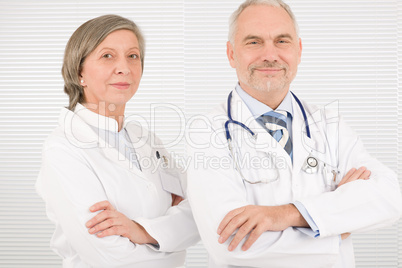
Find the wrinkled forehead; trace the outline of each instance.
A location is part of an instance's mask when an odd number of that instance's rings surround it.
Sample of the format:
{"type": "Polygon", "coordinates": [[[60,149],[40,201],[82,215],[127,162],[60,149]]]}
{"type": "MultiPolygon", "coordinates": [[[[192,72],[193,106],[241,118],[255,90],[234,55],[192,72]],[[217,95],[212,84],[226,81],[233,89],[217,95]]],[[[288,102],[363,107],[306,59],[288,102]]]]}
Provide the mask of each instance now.
{"type": "Polygon", "coordinates": [[[245,36],[250,35],[266,36],[269,35],[272,37],[282,35],[289,35],[295,38],[297,38],[296,28],[292,19],[288,13],[285,9],[279,6],[279,7],[267,5],[253,5],[245,8],[238,18],[237,25],[237,29],[235,39],[241,39],[245,36]]]}

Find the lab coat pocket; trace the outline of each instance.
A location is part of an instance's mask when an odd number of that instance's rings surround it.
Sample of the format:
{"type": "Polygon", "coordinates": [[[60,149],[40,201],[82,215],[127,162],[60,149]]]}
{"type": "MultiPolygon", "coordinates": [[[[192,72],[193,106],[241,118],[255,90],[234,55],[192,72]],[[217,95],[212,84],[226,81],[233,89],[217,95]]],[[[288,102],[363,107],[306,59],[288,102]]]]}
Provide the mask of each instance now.
{"type": "Polygon", "coordinates": [[[165,168],[161,168],[160,174],[160,178],[163,190],[164,190],[170,193],[183,197],[184,195],[181,185],[180,180],[179,174],[176,174],[172,172],[170,172],[165,168]]]}
{"type": "Polygon", "coordinates": [[[338,172],[334,170],[330,171],[331,170],[325,170],[324,173],[324,179],[326,190],[327,191],[333,191],[336,189],[339,182],[337,180],[339,176],[338,172]]]}

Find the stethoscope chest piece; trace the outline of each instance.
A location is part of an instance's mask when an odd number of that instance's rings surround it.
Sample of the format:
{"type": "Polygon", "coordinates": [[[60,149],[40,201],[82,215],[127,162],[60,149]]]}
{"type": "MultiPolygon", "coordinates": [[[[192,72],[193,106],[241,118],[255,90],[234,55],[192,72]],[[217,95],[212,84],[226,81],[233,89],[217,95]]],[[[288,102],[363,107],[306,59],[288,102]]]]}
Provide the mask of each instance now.
{"type": "Polygon", "coordinates": [[[306,160],[303,166],[303,170],[307,173],[311,174],[319,172],[318,171],[318,163],[317,159],[311,156],[309,156],[306,160]]]}

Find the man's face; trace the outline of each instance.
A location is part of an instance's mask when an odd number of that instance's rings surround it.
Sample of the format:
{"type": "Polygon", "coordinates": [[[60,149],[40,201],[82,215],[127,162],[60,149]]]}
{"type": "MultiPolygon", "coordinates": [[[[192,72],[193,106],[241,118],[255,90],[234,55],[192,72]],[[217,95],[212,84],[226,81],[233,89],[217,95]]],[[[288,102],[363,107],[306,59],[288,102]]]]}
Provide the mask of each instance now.
{"type": "Polygon", "coordinates": [[[234,47],[229,41],[227,44],[227,53],[230,64],[236,71],[241,86],[248,94],[258,91],[270,92],[275,91],[288,91],[290,84],[296,75],[297,71],[297,67],[300,62],[302,48],[301,41],[298,37],[292,20],[288,14],[283,8],[264,5],[255,5],[247,7],[240,15],[237,24],[237,30],[234,37],[234,47]]]}

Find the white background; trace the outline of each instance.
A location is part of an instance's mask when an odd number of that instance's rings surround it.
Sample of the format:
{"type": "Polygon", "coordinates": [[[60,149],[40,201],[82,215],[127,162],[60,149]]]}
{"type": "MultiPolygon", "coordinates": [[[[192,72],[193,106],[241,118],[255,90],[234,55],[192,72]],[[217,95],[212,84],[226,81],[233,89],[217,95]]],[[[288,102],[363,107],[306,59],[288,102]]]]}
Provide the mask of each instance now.
{"type": "MultiPolygon", "coordinates": [[[[147,41],[144,73],[139,90],[127,107],[127,114],[140,113],[148,123],[155,118],[149,126],[168,144],[179,138],[180,142],[168,149],[184,155],[184,141],[179,137],[185,123],[174,110],[165,108],[151,109],[151,105],[173,104],[188,119],[193,115],[202,113],[224,100],[237,81],[235,74],[226,60],[227,20],[241,2],[237,0],[176,0],[108,1],[104,0],[56,1],[0,0],[0,267],[61,267],[61,260],[48,248],[53,227],[46,217],[43,203],[33,190],[40,164],[42,143],[56,125],[60,108],[67,105],[69,99],[63,92],[63,81],[60,73],[65,44],[75,29],[84,22],[99,15],[117,14],[134,20],[142,29],[147,41]]],[[[299,22],[304,50],[298,75],[292,86],[293,91],[301,98],[315,104],[324,105],[333,101],[339,101],[340,112],[361,136],[370,152],[402,176],[402,1],[395,0],[288,0],[299,22]]],[[[357,267],[402,267],[402,221],[397,225],[367,234],[354,235],[357,267]]],[[[200,244],[189,250],[185,267],[206,267],[207,255],[200,244]]]]}

